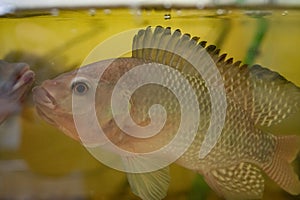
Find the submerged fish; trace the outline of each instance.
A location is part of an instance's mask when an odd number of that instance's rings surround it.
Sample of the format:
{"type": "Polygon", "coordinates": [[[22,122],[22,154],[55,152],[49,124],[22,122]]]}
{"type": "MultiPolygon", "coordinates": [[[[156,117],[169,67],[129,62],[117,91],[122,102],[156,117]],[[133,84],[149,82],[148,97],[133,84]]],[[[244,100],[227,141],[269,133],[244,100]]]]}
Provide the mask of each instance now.
{"type": "MultiPolygon", "coordinates": [[[[157,26],[154,30],[150,27],[141,31],[134,37],[132,57],[101,61],[90,64],[77,70],[62,74],[56,78],[43,82],[42,85],[33,89],[34,100],[38,114],[49,123],[58,128],[72,138],[81,142],[85,145],[102,145],[104,139],[90,132],[95,123],[99,122],[107,138],[118,147],[127,151],[139,154],[152,152],[165,146],[173,139],[181,121],[181,106],[171,90],[156,84],[148,84],[136,90],[130,98],[128,108],[133,121],[140,126],[147,126],[151,121],[148,112],[152,104],[161,104],[165,109],[167,116],[164,126],[157,135],[145,138],[129,135],[118,127],[111,109],[111,100],[114,88],[121,77],[130,70],[142,65],[146,66],[144,76],[131,76],[131,82],[138,82],[145,77],[155,77],[159,75],[182,94],[187,97],[185,85],[178,80],[178,76],[173,70],[168,70],[157,73],[156,67],[164,65],[178,72],[184,76],[195,92],[199,105],[200,114],[199,127],[192,143],[182,155],[176,160],[177,164],[202,174],[209,185],[221,196],[227,199],[255,199],[262,198],[264,187],[263,172],[290,194],[296,195],[300,193],[300,182],[297,175],[293,170],[290,164],[295,158],[300,148],[300,136],[276,136],[263,131],[262,127],[279,123],[300,108],[300,89],[277,73],[257,65],[249,68],[239,62],[233,63],[233,59],[227,59],[225,54],[219,56],[219,49],[212,45],[207,46],[205,41],[199,42],[197,37],[192,38],[187,34],[182,35],[178,29],[172,33],[170,29],[157,26]],[[209,126],[212,113],[210,91],[203,77],[196,71],[188,60],[173,52],[182,52],[186,58],[197,59],[200,66],[208,65],[204,57],[208,55],[216,66],[222,78],[226,96],[226,104],[225,122],[221,134],[212,150],[203,158],[199,158],[199,151],[209,126]],[[77,117],[87,122],[89,127],[83,127],[84,135],[80,135],[73,120],[77,117]],[[95,92],[95,106],[83,102],[95,92]],[[89,111],[95,107],[98,121],[92,121],[89,111]],[[72,98],[82,100],[83,104],[72,105],[72,98]],[[98,81],[98,76],[103,72],[102,77],[98,81]],[[209,54],[203,54],[203,50],[209,54]],[[107,65],[110,66],[104,71],[107,65]]],[[[166,195],[169,183],[169,172],[167,167],[146,173],[127,173],[128,180],[134,193],[144,199],[163,199],[166,195]]],[[[125,157],[123,164],[134,163],[135,156],[119,155],[125,157]]],[[[174,156],[170,150],[169,154],[160,155],[158,159],[167,159],[174,156]]],[[[184,136],[173,151],[185,144],[184,136]]],[[[186,102],[186,108],[190,110],[197,110],[186,102]]],[[[128,126],[129,131],[136,131],[133,127],[128,126]]],[[[122,113],[115,114],[122,119],[122,113]]],[[[184,132],[186,138],[191,133],[184,132]]],[[[156,114],[154,118],[160,116],[156,114]]]]}
{"type": "Polygon", "coordinates": [[[0,60],[0,124],[9,116],[15,113],[20,110],[21,103],[29,89],[34,80],[34,72],[30,70],[28,65],[25,63],[10,63],[0,60]]]}

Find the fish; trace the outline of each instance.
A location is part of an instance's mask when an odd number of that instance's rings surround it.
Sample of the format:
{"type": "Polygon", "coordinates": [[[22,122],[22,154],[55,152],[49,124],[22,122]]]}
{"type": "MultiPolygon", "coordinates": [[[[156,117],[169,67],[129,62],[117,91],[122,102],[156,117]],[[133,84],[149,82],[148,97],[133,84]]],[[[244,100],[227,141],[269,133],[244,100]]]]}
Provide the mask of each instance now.
{"type": "Polygon", "coordinates": [[[20,62],[18,63],[10,63],[0,59],[0,106],[1,104],[0,111],[0,124],[2,123],[10,116],[17,113],[20,110],[22,101],[23,101],[29,91],[32,84],[34,82],[35,74],[30,68],[28,64],[20,62]]]}
{"type": "Polygon", "coordinates": [[[210,187],[220,196],[226,199],[259,199],[263,198],[265,174],[287,192],[293,195],[300,195],[300,181],[291,164],[295,159],[300,149],[300,137],[296,135],[281,136],[267,132],[264,128],[280,123],[300,109],[300,88],[277,73],[259,65],[249,66],[238,61],[234,62],[232,58],[227,58],[227,54],[220,54],[220,49],[188,34],[182,34],[179,29],[173,30],[159,26],[142,29],[134,36],[132,46],[132,56],[101,60],[59,75],[55,78],[44,82],[33,89],[33,97],[38,115],[47,122],[86,147],[93,148],[98,146],[119,156],[122,165],[131,170],[126,171],[128,181],[133,193],[143,199],[162,199],[166,197],[170,181],[169,164],[175,163],[202,175],[210,187]],[[209,128],[219,126],[211,122],[213,114],[213,104],[217,115],[221,115],[221,109],[225,109],[223,125],[219,136],[210,150],[206,155],[200,157],[201,146],[204,145],[209,128]],[[224,92],[225,103],[216,98],[217,105],[212,103],[214,96],[210,94],[219,86],[224,92]],[[129,113],[112,109],[112,105],[118,105],[124,97],[128,100],[124,107],[129,113]],[[155,130],[163,120],[163,125],[154,135],[150,135],[144,127],[154,124],[151,130],[155,130]],[[128,87],[146,80],[151,82],[138,88],[133,92],[128,87]],[[162,85],[151,83],[156,77],[161,77],[162,85]],[[159,151],[176,139],[175,144],[165,151],[159,151]],[[211,73],[210,69],[217,69],[220,79],[216,79],[216,73],[211,73]],[[158,104],[164,108],[165,112],[153,107],[158,104]],[[182,132],[178,133],[182,123],[187,123],[182,132]],[[197,70],[196,65],[206,69],[200,73],[197,70]],[[105,135],[99,135],[98,124],[102,129],[105,135]],[[96,118],[93,118],[92,112],[96,113],[96,118]],[[152,155],[143,160],[148,153],[152,155]],[[168,83],[169,89],[163,85],[168,83]],[[198,104],[192,103],[194,98],[198,104]],[[130,78],[124,80],[125,75],[130,78]],[[111,144],[118,148],[111,148],[111,144]],[[189,90],[194,92],[191,96],[189,90]],[[140,74],[138,69],[143,69],[140,74]],[[182,121],[182,116],[187,118],[182,121]],[[156,163],[159,167],[155,168],[156,163]]]}

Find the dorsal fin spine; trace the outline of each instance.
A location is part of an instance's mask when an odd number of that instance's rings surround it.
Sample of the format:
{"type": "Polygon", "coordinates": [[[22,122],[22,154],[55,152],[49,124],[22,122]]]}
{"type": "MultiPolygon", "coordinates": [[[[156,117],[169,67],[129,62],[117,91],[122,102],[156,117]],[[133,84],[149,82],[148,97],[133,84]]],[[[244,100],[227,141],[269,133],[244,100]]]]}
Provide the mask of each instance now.
{"type": "Polygon", "coordinates": [[[198,45],[202,46],[204,49],[207,43],[207,41],[200,41],[198,45]]]}
{"type": "Polygon", "coordinates": [[[216,46],[214,45],[208,45],[210,46],[206,47],[206,49],[209,53],[213,52],[216,48],[216,46]]]}
{"type": "Polygon", "coordinates": [[[225,59],[227,55],[228,54],[222,54],[219,58],[217,62],[223,62],[225,59]]]}
{"type": "Polygon", "coordinates": [[[151,43],[154,47],[156,46],[159,48],[152,48],[151,53],[152,51],[152,53],[151,57],[155,59],[153,60],[158,60],[159,58],[159,54],[157,52],[160,50],[159,45],[163,43],[163,39],[162,34],[163,36],[164,29],[161,28],[163,27],[156,27],[154,31],[151,43]]]}
{"type": "Polygon", "coordinates": [[[230,58],[226,60],[225,63],[227,65],[229,65],[233,63],[233,58],[230,58]]]}
{"type": "MultiPolygon", "coordinates": [[[[172,52],[175,48],[178,42],[181,35],[181,32],[178,30],[176,30],[171,36],[169,41],[167,45],[166,46],[166,50],[168,55],[170,55],[169,51],[170,52],[172,52]]],[[[170,60],[168,61],[165,60],[163,63],[165,64],[170,63],[171,66],[171,62],[172,63],[174,59],[174,55],[171,54],[171,56],[168,56],[170,60]]]]}

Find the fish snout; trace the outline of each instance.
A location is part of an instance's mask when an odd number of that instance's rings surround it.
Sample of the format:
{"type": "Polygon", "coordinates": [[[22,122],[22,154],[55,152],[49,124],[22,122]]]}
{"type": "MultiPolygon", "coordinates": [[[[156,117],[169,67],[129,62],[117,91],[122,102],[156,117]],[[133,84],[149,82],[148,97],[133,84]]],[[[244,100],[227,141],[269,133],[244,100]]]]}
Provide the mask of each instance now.
{"type": "Polygon", "coordinates": [[[51,109],[54,109],[56,105],[56,101],[55,99],[44,87],[40,86],[37,86],[32,89],[33,97],[34,102],[38,105],[41,105],[47,107],[51,109]]]}
{"type": "Polygon", "coordinates": [[[63,83],[60,82],[55,80],[45,80],[42,84],[41,86],[46,89],[47,89],[50,94],[49,90],[50,91],[55,91],[59,89],[57,88],[61,88],[63,87],[63,83]]]}

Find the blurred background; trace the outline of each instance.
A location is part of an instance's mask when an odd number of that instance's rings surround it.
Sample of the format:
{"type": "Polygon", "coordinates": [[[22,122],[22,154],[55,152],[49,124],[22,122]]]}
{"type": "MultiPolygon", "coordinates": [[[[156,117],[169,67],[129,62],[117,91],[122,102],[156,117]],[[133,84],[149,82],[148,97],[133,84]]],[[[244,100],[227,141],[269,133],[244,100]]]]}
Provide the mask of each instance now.
{"type": "MultiPolygon", "coordinates": [[[[0,1],[0,58],[10,62],[27,62],[36,73],[35,85],[41,84],[44,80],[52,78],[63,72],[79,67],[91,50],[102,41],[118,33],[134,28],[144,28],[148,26],[168,26],[201,38],[220,48],[222,53],[226,53],[235,60],[240,60],[251,65],[256,63],[278,72],[289,80],[300,86],[300,58],[299,54],[300,38],[300,1],[275,0],[265,1],[258,0],[252,1],[239,0],[235,1],[209,0],[203,1],[199,0],[185,1],[174,0],[160,1],[155,0],[151,1],[78,1],[41,1],[25,0],[7,1],[0,1]]],[[[79,144],[39,119],[34,109],[31,96],[29,95],[20,113],[11,117],[4,123],[0,125],[0,199],[139,199],[131,193],[124,173],[108,168],[95,159],[79,144]]],[[[189,200],[200,199],[215,200],[220,199],[206,184],[200,175],[178,166],[171,165],[171,184],[166,199],[176,199],[189,200]]],[[[300,113],[296,113],[279,125],[273,126],[267,130],[278,135],[291,134],[300,134],[300,113]]],[[[300,198],[288,194],[267,179],[264,199],[292,200],[300,198]]],[[[300,163],[298,158],[295,163],[295,169],[300,172],[300,163]]],[[[112,46],[107,52],[113,52],[117,46],[112,46]]]]}

